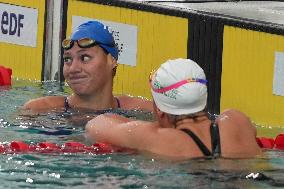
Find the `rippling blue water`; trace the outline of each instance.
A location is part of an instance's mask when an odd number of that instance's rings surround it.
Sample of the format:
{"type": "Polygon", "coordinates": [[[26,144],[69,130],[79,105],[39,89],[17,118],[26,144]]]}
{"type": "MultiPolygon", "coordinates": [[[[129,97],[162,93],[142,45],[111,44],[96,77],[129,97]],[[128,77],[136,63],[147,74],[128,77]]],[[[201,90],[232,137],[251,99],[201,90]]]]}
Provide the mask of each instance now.
{"type": "MultiPolygon", "coordinates": [[[[182,162],[169,162],[138,155],[126,154],[107,154],[103,155],[85,154],[80,153],[74,154],[42,154],[38,153],[6,154],[0,154],[0,179],[1,183],[0,188],[113,188],[159,188],[157,189],[187,188],[284,188],[284,151],[266,151],[264,157],[252,159],[245,159],[235,160],[227,159],[205,160],[199,159],[182,162]],[[252,177],[260,172],[260,176],[255,179],[252,177]]],[[[46,141],[62,144],[70,140],[75,141],[85,142],[83,136],[84,131],[83,127],[78,126],[78,121],[75,115],[67,115],[54,112],[47,114],[42,114],[34,116],[28,116],[23,114],[18,109],[23,103],[29,99],[41,96],[58,94],[65,95],[69,91],[67,87],[51,82],[43,83],[34,83],[30,82],[16,81],[11,89],[0,87],[0,143],[6,144],[14,140],[19,140],[31,144],[46,141]]],[[[139,119],[150,119],[151,115],[145,113],[135,112],[121,112],[122,114],[139,119]]],[[[261,133],[269,133],[273,136],[280,132],[284,132],[283,128],[270,129],[260,126],[257,130],[261,133]]],[[[93,116],[90,114],[84,116],[93,116]]]]}

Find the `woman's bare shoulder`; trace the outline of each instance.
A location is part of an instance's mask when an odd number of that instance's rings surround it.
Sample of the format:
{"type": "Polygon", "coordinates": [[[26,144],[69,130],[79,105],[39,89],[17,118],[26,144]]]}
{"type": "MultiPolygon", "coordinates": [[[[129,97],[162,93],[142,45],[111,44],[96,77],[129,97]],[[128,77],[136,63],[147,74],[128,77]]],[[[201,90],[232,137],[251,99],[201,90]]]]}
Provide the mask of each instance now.
{"type": "Polygon", "coordinates": [[[64,106],[64,96],[45,96],[47,97],[42,97],[34,99],[32,99],[28,101],[24,104],[22,108],[25,109],[35,111],[42,111],[46,110],[46,111],[54,109],[63,108],[64,106]]]}
{"type": "Polygon", "coordinates": [[[222,112],[219,117],[222,119],[224,117],[229,117],[235,119],[248,120],[249,118],[245,113],[240,111],[236,109],[234,109],[230,108],[232,109],[227,109],[222,112]]]}
{"type": "Polygon", "coordinates": [[[240,111],[236,109],[225,109],[220,115],[217,120],[219,122],[217,123],[224,124],[230,126],[230,125],[232,126],[234,125],[238,127],[253,127],[253,125],[248,115],[247,115],[243,112],[240,111]]]}
{"type": "Polygon", "coordinates": [[[120,96],[117,96],[118,100],[119,98],[120,104],[122,109],[126,109],[130,110],[132,109],[148,111],[153,111],[153,104],[152,100],[146,99],[148,98],[140,97],[136,97],[128,95],[124,95],[120,96]]]}

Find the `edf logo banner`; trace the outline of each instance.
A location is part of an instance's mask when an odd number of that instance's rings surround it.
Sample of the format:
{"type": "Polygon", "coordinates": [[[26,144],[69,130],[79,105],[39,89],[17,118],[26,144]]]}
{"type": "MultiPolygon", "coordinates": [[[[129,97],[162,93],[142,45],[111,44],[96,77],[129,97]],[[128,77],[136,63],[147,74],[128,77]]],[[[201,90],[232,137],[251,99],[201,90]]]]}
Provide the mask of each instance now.
{"type": "Polygon", "coordinates": [[[38,16],[38,10],[36,9],[17,6],[6,4],[0,3],[0,42],[3,42],[27,46],[36,47],[38,23],[37,24],[38,16]]]}

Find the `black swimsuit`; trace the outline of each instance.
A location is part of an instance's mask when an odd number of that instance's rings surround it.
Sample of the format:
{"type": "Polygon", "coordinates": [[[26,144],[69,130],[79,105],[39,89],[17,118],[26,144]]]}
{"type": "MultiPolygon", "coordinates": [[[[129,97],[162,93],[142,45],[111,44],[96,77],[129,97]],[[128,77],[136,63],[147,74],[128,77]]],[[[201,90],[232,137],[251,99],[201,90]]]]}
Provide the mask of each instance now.
{"type": "MultiPolygon", "coordinates": [[[[64,99],[64,111],[66,112],[70,109],[71,109],[70,105],[69,104],[68,99],[66,96],[64,99]]],[[[119,99],[115,97],[115,98],[117,102],[118,107],[116,108],[121,108],[121,107],[119,99]]]]}
{"type": "Polygon", "coordinates": [[[220,157],[221,155],[221,149],[220,140],[219,129],[217,123],[213,122],[212,122],[210,126],[210,130],[211,140],[212,150],[210,151],[200,139],[191,131],[187,129],[180,129],[189,135],[197,145],[204,155],[204,156],[211,157],[220,157]]]}

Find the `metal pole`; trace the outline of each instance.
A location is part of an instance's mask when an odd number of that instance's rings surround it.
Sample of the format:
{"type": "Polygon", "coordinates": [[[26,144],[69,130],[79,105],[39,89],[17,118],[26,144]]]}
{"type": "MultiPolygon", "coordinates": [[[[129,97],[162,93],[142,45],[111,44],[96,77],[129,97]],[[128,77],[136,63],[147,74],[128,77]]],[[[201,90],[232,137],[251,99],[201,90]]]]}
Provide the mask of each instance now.
{"type": "Polygon", "coordinates": [[[61,19],[62,21],[63,0],[46,0],[47,2],[46,13],[47,11],[46,18],[46,25],[45,46],[45,57],[44,76],[43,80],[45,81],[50,80],[60,80],[59,75],[60,66],[61,60],[61,45],[62,35],[61,37],[62,24],[61,19]]]}

